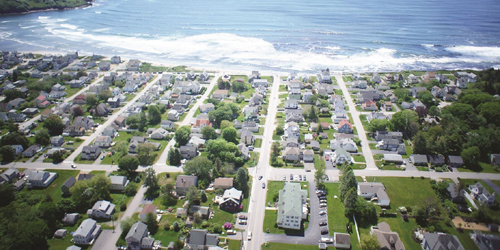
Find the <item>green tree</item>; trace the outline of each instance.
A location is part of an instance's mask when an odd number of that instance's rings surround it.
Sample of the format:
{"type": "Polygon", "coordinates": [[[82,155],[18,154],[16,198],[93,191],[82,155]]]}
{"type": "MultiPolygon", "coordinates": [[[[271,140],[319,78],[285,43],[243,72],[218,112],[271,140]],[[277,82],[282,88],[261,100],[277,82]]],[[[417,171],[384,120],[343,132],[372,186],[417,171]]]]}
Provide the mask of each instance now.
{"type": "Polygon", "coordinates": [[[202,156],[198,156],[186,162],[185,166],[184,167],[184,173],[187,175],[194,175],[198,176],[199,182],[198,180],[198,185],[203,188],[204,188],[209,184],[211,179],[210,174],[211,173],[213,168],[213,163],[206,157],[202,156]]]}
{"type": "Polygon", "coordinates": [[[233,127],[228,127],[222,130],[222,138],[228,142],[238,143],[237,136],[237,130],[233,127]]]}
{"type": "Polygon", "coordinates": [[[0,145],[22,145],[24,149],[25,148],[28,148],[30,144],[30,141],[23,135],[18,132],[11,132],[2,136],[0,141],[0,145]]]}
{"type": "Polygon", "coordinates": [[[314,174],[315,180],[318,185],[320,185],[325,179],[326,174],[325,171],[325,167],[323,165],[319,165],[316,170],[314,174]]]}
{"type": "Polygon", "coordinates": [[[131,197],[135,196],[135,195],[137,192],[137,184],[134,182],[130,182],[125,188],[124,193],[125,191],[126,196],[131,197]]]}
{"type": "Polygon", "coordinates": [[[54,136],[61,135],[65,127],[64,123],[63,123],[61,118],[57,115],[50,115],[43,123],[43,125],[48,131],[51,136],[54,136]]]}
{"type": "Polygon", "coordinates": [[[8,205],[13,201],[15,200],[15,191],[12,185],[8,184],[4,184],[0,185],[0,207],[3,207],[8,205]]]}
{"type": "Polygon", "coordinates": [[[214,140],[209,140],[205,145],[206,150],[209,154],[210,159],[214,159],[219,158],[221,161],[235,163],[239,162],[240,157],[241,153],[235,143],[228,142],[221,138],[214,140]]]}
{"type": "Polygon", "coordinates": [[[371,120],[368,126],[368,130],[373,133],[377,131],[386,131],[386,130],[389,125],[390,124],[388,120],[372,119],[374,120],[371,120]]]}
{"type": "Polygon", "coordinates": [[[148,114],[149,122],[151,125],[155,125],[160,123],[161,121],[161,114],[159,110],[155,105],[152,105],[148,107],[148,114]]]}
{"type": "Polygon", "coordinates": [[[248,172],[244,167],[240,167],[237,172],[236,175],[235,183],[235,187],[240,190],[246,195],[248,194],[248,172]]]}
{"type": "Polygon", "coordinates": [[[126,171],[127,173],[131,173],[136,171],[139,165],[139,161],[138,158],[132,155],[126,155],[122,157],[119,160],[118,166],[120,170],[126,171]]]}
{"type": "Polygon", "coordinates": [[[143,132],[144,130],[145,132],[148,122],[147,117],[145,111],[143,110],[139,115],[139,128],[138,126],[139,131],[143,132]]]}
{"type": "Polygon", "coordinates": [[[230,121],[226,120],[222,120],[221,123],[220,127],[221,131],[228,127],[234,127],[234,123],[230,121]]]}
{"type": "Polygon", "coordinates": [[[430,116],[434,116],[435,117],[440,115],[440,111],[438,107],[437,106],[433,106],[429,108],[429,114],[430,116]]]}
{"type": "Polygon", "coordinates": [[[76,105],[76,106],[72,108],[73,118],[80,116],[83,116],[84,114],[84,112],[82,108],[78,105],[76,105]]]}
{"type": "Polygon", "coordinates": [[[151,198],[156,197],[160,188],[158,180],[158,178],[155,171],[152,167],[150,167],[145,170],[144,181],[143,185],[148,188],[147,189],[144,195],[148,198],[151,198]]]}
{"type": "Polygon", "coordinates": [[[473,169],[477,168],[479,164],[479,160],[481,156],[480,151],[478,147],[474,146],[474,147],[467,148],[462,151],[461,156],[463,159],[464,163],[467,168],[473,169]]]}
{"type": "Polygon", "coordinates": [[[180,128],[175,131],[175,133],[174,138],[177,143],[179,143],[179,145],[184,145],[189,141],[189,137],[191,132],[191,128],[188,126],[181,126],[180,128]]]}
{"type": "Polygon", "coordinates": [[[416,133],[417,131],[413,128],[412,123],[414,124],[418,124],[418,115],[415,111],[407,110],[403,110],[405,111],[400,111],[395,113],[390,121],[392,131],[405,131],[412,135],[416,133]]]}
{"type": "Polygon", "coordinates": [[[191,186],[188,189],[187,193],[186,191],[186,198],[189,203],[189,206],[194,205],[199,205],[201,201],[201,192],[195,186],[191,186]]]}
{"type": "Polygon", "coordinates": [[[201,131],[202,134],[204,139],[208,140],[212,139],[216,139],[217,138],[217,134],[214,128],[210,126],[204,126],[201,131]]]}
{"type": "Polygon", "coordinates": [[[381,248],[380,244],[375,235],[362,235],[361,238],[361,250],[380,250],[381,248]]]}
{"type": "Polygon", "coordinates": [[[232,91],[234,92],[241,93],[245,91],[246,89],[246,88],[245,84],[240,82],[234,81],[232,84],[232,91]]]}
{"type": "Polygon", "coordinates": [[[352,214],[356,211],[358,201],[358,197],[356,188],[353,187],[346,193],[344,201],[345,211],[345,216],[349,218],[350,218],[352,214]]]}
{"type": "Polygon", "coordinates": [[[480,115],[484,117],[488,123],[494,124],[498,127],[500,127],[500,102],[489,102],[487,103],[483,103],[479,105],[476,109],[480,115]]]}
{"type": "Polygon", "coordinates": [[[159,227],[158,223],[154,214],[150,212],[146,215],[146,219],[145,223],[148,227],[149,232],[154,235],[155,234],[157,233],[159,227]]]}
{"type": "Polygon", "coordinates": [[[430,91],[427,90],[420,92],[418,95],[420,101],[428,108],[432,107],[430,106],[435,106],[435,104],[434,97],[430,91]]]}
{"type": "Polygon", "coordinates": [[[88,94],[86,97],[86,106],[87,104],[90,108],[94,108],[99,102],[98,98],[93,94],[88,94]]]}
{"type": "Polygon", "coordinates": [[[100,101],[107,102],[108,99],[112,97],[112,94],[110,90],[106,90],[102,91],[102,92],[98,94],[98,97],[100,101]]]}
{"type": "Polygon", "coordinates": [[[5,97],[5,102],[8,102],[17,98],[25,98],[25,94],[17,89],[8,89],[10,90],[5,90],[4,89],[3,94],[5,97]]]}
{"type": "Polygon", "coordinates": [[[121,153],[121,155],[127,155],[128,151],[128,147],[127,142],[123,141],[119,141],[112,147],[113,149],[113,150],[119,153],[121,153]]]}
{"type": "Polygon", "coordinates": [[[176,148],[172,148],[169,150],[168,157],[169,165],[178,166],[180,164],[181,158],[180,152],[176,148]]]}
{"type": "Polygon", "coordinates": [[[174,197],[173,192],[175,188],[174,188],[173,184],[169,183],[167,183],[162,189],[162,193],[163,193],[161,198],[162,200],[162,204],[166,207],[173,206],[175,205],[177,201],[176,197],[174,197]]]}
{"type": "Polygon", "coordinates": [[[340,196],[341,200],[344,200],[347,194],[347,192],[353,188],[357,189],[357,181],[354,174],[353,170],[349,167],[347,167],[346,171],[344,171],[341,177],[340,196]]]}
{"type": "Polygon", "coordinates": [[[155,156],[156,155],[152,153],[155,151],[155,147],[152,143],[146,142],[147,143],[142,143],[138,144],[137,153],[139,161],[140,164],[144,166],[146,165],[150,165],[153,163],[155,156]]]}
{"type": "Polygon", "coordinates": [[[122,220],[121,219],[120,225],[122,232],[121,236],[124,240],[125,237],[128,233],[132,227],[136,220],[130,217],[128,217],[122,220]]]}
{"type": "Polygon", "coordinates": [[[414,136],[413,141],[413,149],[415,153],[420,154],[424,154],[428,153],[427,142],[427,138],[425,133],[421,131],[420,131],[414,136]]]}
{"type": "Polygon", "coordinates": [[[137,114],[131,114],[133,115],[129,115],[126,119],[126,124],[132,129],[138,129],[140,124],[140,116],[137,114]]]}
{"type": "Polygon", "coordinates": [[[279,135],[283,135],[284,133],[284,129],[282,125],[278,125],[280,126],[277,126],[276,130],[276,134],[279,135]]]}
{"type": "Polygon", "coordinates": [[[318,122],[319,118],[318,111],[317,107],[313,106],[311,106],[309,110],[309,114],[308,117],[309,121],[314,122],[318,122]]]}
{"type": "Polygon", "coordinates": [[[201,197],[200,195],[201,199],[202,204],[203,203],[207,202],[208,198],[204,190],[201,191],[201,197]]]}
{"type": "Polygon", "coordinates": [[[411,94],[409,90],[408,89],[400,88],[395,90],[394,91],[394,95],[399,99],[397,100],[405,101],[409,101],[411,100],[410,95],[411,94]]]}
{"type": "Polygon", "coordinates": [[[15,151],[11,146],[7,145],[0,147],[0,154],[2,157],[2,162],[12,162],[15,158],[15,151]]]}
{"type": "Polygon", "coordinates": [[[59,163],[63,161],[64,159],[64,152],[63,150],[59,150],[55,152],[52,155],[52,157],[53,163],[59,163]]]}

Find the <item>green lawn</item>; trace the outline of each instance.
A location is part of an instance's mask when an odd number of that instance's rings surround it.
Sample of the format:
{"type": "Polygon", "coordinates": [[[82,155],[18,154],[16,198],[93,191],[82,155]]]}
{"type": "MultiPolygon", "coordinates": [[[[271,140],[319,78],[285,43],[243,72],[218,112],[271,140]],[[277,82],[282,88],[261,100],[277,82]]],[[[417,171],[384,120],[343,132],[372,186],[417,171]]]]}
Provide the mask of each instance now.
{"type": "MultiPolygon", "coordinates": [[[[291,250],[295,249],[300,250],[317,250],[319,246],[315,245],[300,245],[296,244],[280,243],[265,243],[261,245],[261,250],[267,250],[265,249],[274,250],[291,250]]],[[[329,249],[331,248],[333,247],[329,247],[329,249]]]]}
{"type": "Polygon", "coordinates": [[[263,135],[264,131],[264,128],[259,128],[258,132],[255,132],[252,134],[257,135],[263,135]]]}
{"type": "Polygon", "coordinates": [[[365,157],[362,155],[353,155],[353,157],[354,161],[359,162],[366,162],[365,157]]]}
{"type": "Polygon", "coordinates": [[[262,145],[262,139],[258,138],[256,139],[255,140],[254,145],[256,148],[260,148],[262,145]]]}
{"type": "Polygon", "coordinates": [[[49,195],[52,197],[54,204],[57,204],[60,200],[65,199],[62,195],[61,186],[70,176],[76,177],[80,171],[78,170],[58,170],[48,169],[44,171],[50,172],[54,172],[58,175],[54,181],[46,188],[34,188],[30,190],[27,189],[29,188],[24,188],[21,192],[28,192],[36,194],[42,194],[49,195]]]}
{"type": "MultiPolygon", "coordinates": [[[[77,222],[74,226],[68,226],[62,227],[62,229],[67,229],[68,233],[64,238],[60,239],[55,238],[49,239],[48,240],[49,249],[63,250],[72,245],[74,244],[72,242],[73,238],[71,235],[71,233],[76,231],[83,220],[86,219],[84,216],[80,216],[80,217],[77,222]]],[[[91,246],[82,246],[82,249],[87,249],[91,248],[91,246]]]]}
{"type": "Polygon", "coordinates": [[[340,199],[334,199],[335,194],[338,198],[340,195],[340,183],[324,183],[325,189],[327,192],[327,198],[328,224],[330,232],[336,232],[347,233],[346,226],[349,222],[349,219],[344,216],[344,206],[340,199]]]}
{"type": "Polygon", "coordinates": [[[395,211],[398,207],[403,206],[417,206],[421,205],[421,202],[427,198],[430,197],[437,199],[437,196],[432,188],[430,184],[430,179],[425,178],[423,179],[419,178],[389,177],[366,177],[368,182],[380,182],[384,184],[387,193],[391,201],[390,211],[391,210],[395,211]]]}
{"type": "Polygon", "coordinates": [[[81,158],[81,154],[79,154],[74,160],[75,163],[80,164],[86,164],[91,165],[96,161],[94,160],[82,160],[81,158]]]}
{"type": "MultiPolygon", "coordinates": [[[[273,198],[276,196],[277,198],[280,189],[283,189],[284,185],[284,182],[282,181],[269,181],[267,184],[267,189],[266,202],[266,206],[273,206],[274,204],[273,198]]],[[[287,178],[288,180],[288,175],[287,178]]]]}
{"type": "Polygon", "coordinates": [[[288,93],[284,93],[286,94],[281,94],[279,95],[279,99],[286,99],[288,97],[288,93]]]}
{"type": "Polygon", "coordinates": [[[326,168],[325,167],[325,161],[321,159],[320,160],[320,156],[316,154],[314,156],[314,165],[316,169],[320,167],[326,168]]]}
{"type": "Polygon", "coordinates": [[[500,173],[500,171],[498,168],[494,168],[491,164],[483,162],[480,162],[479,165],[480,165],[479,168],[475,169],[469,169],[464,167],[460,168],[456,168],[461,172],[473,172],[492,173],[500,173]]]}
{"type": "Polygon", "coordinates": [[[240,250],[241,244],[241,240],[228,240],[228,250],[240,250]]]}

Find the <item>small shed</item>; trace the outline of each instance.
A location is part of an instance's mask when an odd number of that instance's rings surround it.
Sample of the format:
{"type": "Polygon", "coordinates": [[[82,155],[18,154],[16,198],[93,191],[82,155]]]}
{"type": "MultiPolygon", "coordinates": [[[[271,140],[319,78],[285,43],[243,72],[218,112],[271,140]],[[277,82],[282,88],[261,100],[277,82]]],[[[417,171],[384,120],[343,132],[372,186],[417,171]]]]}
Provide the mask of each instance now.
{"type": "Polygon", "coordinates": [[[59,229],[54,233],[54,237],[57,238],[64,238],[67,234],[67,230],[65,229],[59,229]]]}

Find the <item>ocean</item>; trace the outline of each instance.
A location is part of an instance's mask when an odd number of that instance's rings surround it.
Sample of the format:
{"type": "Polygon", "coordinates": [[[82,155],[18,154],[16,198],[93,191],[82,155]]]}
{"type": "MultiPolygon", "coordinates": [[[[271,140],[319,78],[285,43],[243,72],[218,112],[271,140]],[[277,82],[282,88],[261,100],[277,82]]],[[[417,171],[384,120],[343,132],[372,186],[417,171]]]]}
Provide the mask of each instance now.
{"type": "Polygon", "coordinates": [[[245,1],[225,0],[195,0],[183,1],[161,0],[97,0],[92,7],[70,10],[41,12],[17,15],[0,16],[0,50],[78,52],[85,54],[120,55],[124,57],[201,67],[227,68],[232,69],[314,72],[327,67],[334,71],[357,72],[415,70],[458,69],[482,69],[500,66],[500,0],[423,0],[419,1],[409,0],[390,1],[384,0],[319,1],[281,0],[274,1],[264,0],[245,1]]]}

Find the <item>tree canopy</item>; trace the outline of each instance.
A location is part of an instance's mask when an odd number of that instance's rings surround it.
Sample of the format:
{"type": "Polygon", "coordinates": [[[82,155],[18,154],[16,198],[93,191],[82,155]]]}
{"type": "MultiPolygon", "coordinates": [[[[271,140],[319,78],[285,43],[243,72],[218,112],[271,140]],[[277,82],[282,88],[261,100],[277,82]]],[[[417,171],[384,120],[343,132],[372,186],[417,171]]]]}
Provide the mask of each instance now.
{"type": "Polygon", "coordinates": [[[180,128],[175,131],[174,137],[175,141],[181,145],[181,146],[186,144],[189,140],[189,138],[191,131],[191,127],[187,126],[181,126],[180,128]]]}

